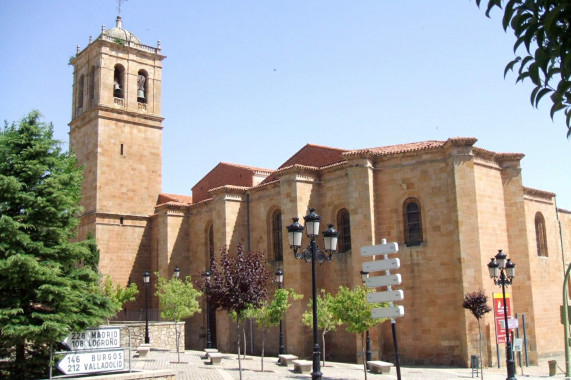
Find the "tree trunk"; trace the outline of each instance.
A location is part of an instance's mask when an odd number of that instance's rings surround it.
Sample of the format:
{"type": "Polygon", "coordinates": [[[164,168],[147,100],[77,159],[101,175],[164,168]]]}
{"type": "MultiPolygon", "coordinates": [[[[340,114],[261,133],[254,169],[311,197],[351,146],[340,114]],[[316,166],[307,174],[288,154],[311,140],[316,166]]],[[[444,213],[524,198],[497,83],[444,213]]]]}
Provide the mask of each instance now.
{"type": "Polygon", "coordinates": [[[14,374],[19,373],[19,371],[24,369],[25,367],[25,360],[26,362],[25,353],[25,344],[23,343],[21,344],[17,344],[16,347],[16,356],[14,364],[14,374]]]}
{"type": "MultiPolygon", "coordinates": [[[[243,337],[244,347],[243,358],[246,358],[247,345],[246,328],[245,329],[246,324],[244,322],[243,327],[243,337]]],[[[253,349],[251,346],[251,350],[253,349]]]]}
{"type": "Polygon", "coordinates": [[[178,363],[180,363],[180,333],[178,323],[179,322],[175,320],[175,325],[176,343],[177,353],[178,363]]]}
{"type": "Polygon", "coordinates": [[[364,375],[365,380],[367,380],[367,365],[365,353],[364,340],[364,333],[361,333],[361,340],[362,354],[364,373],[365,377],[364,375]]]}
{"type": "Polygon", "coordinates": [[[482,337],[480,320],[481,319],[477,318],[478,323],[479,335],[479,356],[480,366],[481,380],[483,380],[483,371],[482,344],[482,337]]]}
{"type": "Polygon", "coordinates": [[[237,322],[237,342],[239,369],[239,376],[240,380],[242,380],[242,373],[241,360],[240,343],[241,339],[240,328],[240,322],[238,317],[237,322]]]}
{"type": "Polygon", "coordinates": [[[325,367],[325,335],[326,331],[324,329],[324,332],[322,334],[322,347],[323,345],[322,352],[322,367],[325,367]]]}
{"type": "Polygon", "coordinates": [[[264,372],[264,358],[265,342],[267,335],[266,330],[263,334],[262,344],[261,357],[261,372],[264,372]]]}

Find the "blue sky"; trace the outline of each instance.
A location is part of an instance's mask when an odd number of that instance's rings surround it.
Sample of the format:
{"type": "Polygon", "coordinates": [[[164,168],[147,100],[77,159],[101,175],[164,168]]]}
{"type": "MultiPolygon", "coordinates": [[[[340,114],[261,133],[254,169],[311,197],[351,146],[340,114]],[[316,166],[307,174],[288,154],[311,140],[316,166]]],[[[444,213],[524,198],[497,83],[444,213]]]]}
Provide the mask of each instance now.
{"type": "MultiPolygon", "coordinates": [[[[537,110],[529,104],[531,84],[515,84],[515,74],[503,78],[504,65],[513,58],[513,34],[503,32],[498,11],[490,19],[470,0],[397,1],[379,0],[346,1],[244,0],[173,1],[130,0],[122,4],[123,27],[136,35],[144,44],[155,46],[158,39],[167,58],[163,61],[163,192],[190,194],[190,188],[220,161],[275,169],[307,143],[354,149],[461,136],[478,138],[478,147],[499,152],[525,153],[522,163],[524,186],[555,192],[559,208],[571,209],[571,178],[568,172],[571,150],[562,115],[551,121],[546,100],[537,110]]],[[[0,119],[16,121],[32,109],[39,109],[55,126],[56,137],[67,142],[71,109],[72,67],[67,64],[79,44],[84,49],[91,34],[96,39],[103,25],[114,27],[118,2],[111,0],[89,1],[54,0],[0,1],[0,55],[4,62],[0,74],[0,119]]]]}

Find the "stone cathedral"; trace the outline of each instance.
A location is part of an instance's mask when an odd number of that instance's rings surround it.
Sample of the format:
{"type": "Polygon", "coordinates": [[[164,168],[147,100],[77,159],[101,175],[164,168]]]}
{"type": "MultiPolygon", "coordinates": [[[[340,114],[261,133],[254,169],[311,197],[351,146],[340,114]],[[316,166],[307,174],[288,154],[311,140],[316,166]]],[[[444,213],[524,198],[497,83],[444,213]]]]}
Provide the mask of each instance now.
{"type": "MultiPolygon", "coordinates": [[[[397,319],[402,363],[468,365],[471,354],[477,354],[477,321],[462,305],[464,294],[483,288],[489,297],[501,291],[489,277],[487,263],[502,248],[517,265],[516,277],[511,288],[513,312],[526,317],[527,346],[532,364],[542,357],[563,353],[564,336],[560,316],[564,270],[571,261],[571,212],[557,207],[555,193],[523,186],[520,162],[524,154],[493,152],[477,146],[477,138],[465,137],[350,150],[310,144],[303,146],[276,170],[221,162],[192,187],[192,195],[162,194],[161,164],[163,119],[161,112],[162,62],[165,58],[160,45],[148,46],[123,27],[119,16],[115,28],[102,28],[101,33],[74,57],[72,120],[69,125],[70,146],[85,169],[80,239],[93,232],[101,253],[100,270],[124,286],[133,281],[142,289],[145,270],[168,278],[177,265],[182,275],[198,279],[208,266],[211,246],[216,253],[226,246],[234,251],[240,242],[246,249],[264,251],[272,273],[282,268],[285,286],[305,295],[304,300],[294,303],[283,320],[286,350],[301,357],[311,357],[312,341],[310,330],[299,321],[311,294],[311,266],[293,257],[285,228],[294,217],[303,217],[311,206],[322,216],[322,226],[332,222],[340,232],[338,250],[332,262],[317,267],[317,286],[334,294],[339,286],[361,286],[360,268],[364,260],[359,247],[379,244],[382,239],[399,243],[401,266],[404,317],[397,319]]],[[[341,328],[327,335],[327,360],[356,361],[360,354],[360,339],[341,328]]],[[[235,325],[223,311],[212,311],[210,321],[214,342],[221,351],[235,351],[235,325]]],[[[206,306],[186,322],[186,349],[206,348],[206,306]]],[[[392,361],[394,351],[389,321],[371,331],[372,355],[392,361]]],[[[482,319],[487,364],[496,363],[496,350],[493,312],[482,319]]],[[[278,352],[278,331],[269,338],[265,349],[270,355],[278,352]]],[[[139,300],[125,305],[128,310],[140,311],[144,302],[142,290],[139,300]]],[[[260,350],[261,332],[254,328],[254,354],[260,350]]],[[[158,309],[157,299],[151,299],[152,309],[158,309]]],[[[155,276],[150,281],[154,293],[155,276]]]]}

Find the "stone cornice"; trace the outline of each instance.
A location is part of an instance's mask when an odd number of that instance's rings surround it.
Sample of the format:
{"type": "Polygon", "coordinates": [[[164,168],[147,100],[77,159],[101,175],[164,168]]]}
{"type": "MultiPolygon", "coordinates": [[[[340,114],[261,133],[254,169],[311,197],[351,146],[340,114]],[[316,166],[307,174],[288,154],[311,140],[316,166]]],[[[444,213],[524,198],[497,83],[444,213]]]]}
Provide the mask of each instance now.
{"type": "Polygon", "coordinates": [[[524,158],[525,155],[520,153],[499,153],[480,148],[474,147],[473,152],[476,157],[489,161],[494,161],[492,162],[500,163],[512,161],[519,161],[524,158]]]}
{"type": "Polygon", "coordinates": [[[224,185],[210,190],[208,192],[212,197],[213,199],[221,196],[224,200],[228,200],[241,201],[249,188],[250,187],[245,187],[228,185],[224,185]]]}
{"type": "Polygon", "coordinates": [[[550,199],[556,196],[556,194],[551,192],[531,188],[527,187],[524,187],[524,195],[534,196],[537,197],[548,198],[550,199]]]}
{"type": "Polygon", "coordinates": [[[72,127],[76,124],[82,124],[77,127],[79,127],[87,125],[86,120],[89,119],[98,119],[98,118],[122,122],[126,121],[120,117],[114,117],[111,115],[122,115],[133,118],[129,123],[151,128],[159,129],[163,129],[161,124],[164,119],[163,117],[157,115],[147,114],[131,111],[121,108],[110,107],[102,104],[97,104],[97,105],[81,114],[71,121],[68,125],[72,127]],[[143,119],[159,123],[159,125],[151,125],[142,123],[135,121],[138,119],[143,119]]]}
{"type": "Polygon", "coordinates": [[[132,41],[125,41],[124,45],[117,43],[114,39],[107,36],[100,35],[99,37],[89,44],[76,55],[73,60],[70,61],[71,64],[75,65],[79,59],[81,59],[84,54],[90,47],[98,45],[108,47],[113,49],[130,50],[138,54],[147,56],[153,59],[157,59],[161,61],[167,57],[164,55],[160,54],[161,50],[159,47],[155,48],[147,45],[141,44],[136,43],[132,41]]]}
{"type": "Polygon", "coordinates": [[[176,202],[168,201],[170,202],[163,203],[155,206],[155,212],[156,214],[163,213],[168,215],[183,214],[188,210],[189,205],[176,202]]]}

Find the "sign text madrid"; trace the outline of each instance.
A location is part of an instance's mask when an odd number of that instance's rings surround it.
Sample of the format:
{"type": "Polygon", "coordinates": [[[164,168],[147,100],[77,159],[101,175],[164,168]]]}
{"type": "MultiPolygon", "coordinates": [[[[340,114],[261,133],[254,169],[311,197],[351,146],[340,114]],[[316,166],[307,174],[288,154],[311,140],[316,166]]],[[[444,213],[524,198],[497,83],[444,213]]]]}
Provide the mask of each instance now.
{"type": "Polygon", "coordinates": [[[61,342],[70,349],[75,350],[87,350],[100,349],[119,348],[121,344],[120,331],[120,327],[107,327],[103,328],[99,328],[87,329],[86,331],[76,332],[72,332],[61,342]]]}

